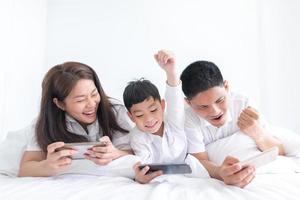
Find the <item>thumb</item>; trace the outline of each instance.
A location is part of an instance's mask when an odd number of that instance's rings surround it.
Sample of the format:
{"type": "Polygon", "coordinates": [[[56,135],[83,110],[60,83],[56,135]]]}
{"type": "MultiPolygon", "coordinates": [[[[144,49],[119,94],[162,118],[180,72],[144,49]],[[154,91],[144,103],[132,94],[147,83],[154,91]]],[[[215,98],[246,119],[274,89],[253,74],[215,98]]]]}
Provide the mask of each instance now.
{"type": "Polygon", "coordinates": [[[231,156],[227,156],[224,160],[223,163],[226,164],[231,165],[239,162],[240,161],[236,158],[231,156]]]}

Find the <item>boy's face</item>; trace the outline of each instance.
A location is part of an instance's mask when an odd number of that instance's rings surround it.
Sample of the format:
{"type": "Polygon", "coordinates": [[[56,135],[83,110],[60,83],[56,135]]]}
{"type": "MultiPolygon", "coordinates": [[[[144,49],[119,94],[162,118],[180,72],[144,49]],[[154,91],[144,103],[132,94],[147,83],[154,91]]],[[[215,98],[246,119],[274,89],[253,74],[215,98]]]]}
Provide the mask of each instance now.
{"type": "Polygon", "coordinates": [[[199,93],[191,99],[186,101],[199,116],[207,121],[212,125],[216,127],[220,127],[225,124],[226,120],[227,120],[228,102],[228,85],[226,81],[225,81],[223,86],[217,86],[209,89],[205,91],[199,93]]]}
{"type": "Polygon", "coordinates": [[[159,100],[155,100],[153,99],[155,98],[151,97],[142,102],[132,105],[128,114],[131,120],[135,123],[139,130],[150,133],[160,135],[161,129],[163,120],[165,104],[164,99],[160,102],[159,100]]]}

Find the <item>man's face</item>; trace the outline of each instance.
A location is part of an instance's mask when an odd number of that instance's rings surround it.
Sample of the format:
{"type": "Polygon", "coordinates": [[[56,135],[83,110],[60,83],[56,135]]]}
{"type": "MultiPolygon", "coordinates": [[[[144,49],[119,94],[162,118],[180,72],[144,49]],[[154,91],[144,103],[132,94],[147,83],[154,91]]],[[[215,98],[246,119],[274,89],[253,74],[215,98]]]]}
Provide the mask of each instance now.
{"type": "Polygon", "coordinates": [[[216,127],[220,127],[225,124],[226,120],[227,120],[228,102],[228,87],[226,82],[223,86],[216,86],[205,91],[199,93],[191,99],[187,99],[186,101],[199,116],[207,121],[212,125],[216,127]]]}

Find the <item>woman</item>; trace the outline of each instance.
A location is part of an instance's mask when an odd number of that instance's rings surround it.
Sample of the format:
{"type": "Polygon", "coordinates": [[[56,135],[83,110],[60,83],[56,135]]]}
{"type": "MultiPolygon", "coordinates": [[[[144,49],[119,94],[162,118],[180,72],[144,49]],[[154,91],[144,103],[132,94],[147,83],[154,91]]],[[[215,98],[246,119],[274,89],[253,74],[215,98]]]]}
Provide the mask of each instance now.
{"type": "Polygon", "coordinates": [[[105,165],[112,161],[124,155],[131,154],[128,131],[131,127],[127,118],[126,111],[122,105],[113,102],[106,95],[102,88],[98,78],[94,70],[90,67],[84,64],[76,62],[68,62],[55,66],[49,70],[44,79],[42,85],[42,94],[40,112],[32,135],[32,139],[29,143],[21,161],[19,176],[52,176],[66,170],[70,165],[72,161],[70,157],[77,152],[72,150],[63,149],[64,143],[95,141],[103,141],[108,144],[104,147],[96,147],[89,151],[85,158],[99,165],[105,165]]]}

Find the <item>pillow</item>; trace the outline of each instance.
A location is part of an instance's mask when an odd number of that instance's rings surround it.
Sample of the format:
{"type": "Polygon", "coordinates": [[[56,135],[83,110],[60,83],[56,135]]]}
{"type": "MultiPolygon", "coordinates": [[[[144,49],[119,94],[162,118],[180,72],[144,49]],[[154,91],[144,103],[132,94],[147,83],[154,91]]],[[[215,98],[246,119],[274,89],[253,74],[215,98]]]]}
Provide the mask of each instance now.
{"type": "MultiPolygon", "coordinates": [[[[18,175],[19,168],[21,159],[23,154],[26,149],[26,146],[28,142],[28,135],[33,131],[34,125],[31,125],[23,129],[13,132],[8,132],[6,139],[0,143],[0,174],[15,177],[18,175]]],[[[59,175],[66,174],[84,174],[95,175],[118,176],[122,176],[132,178],[134,177],[134,172],[132,167],[135,163],[139,161],[138,157],[131,155],[127,155],[129,156],[124,156],[112,162],[105,166],[99,166],[88,160],[74,160],[72,164],[68,170],[59,174],[59,175]]]]}
{"type": "Polygon", "coordinates": [[[260,153],[260,152],[257,148],[255,143],[250,137],[246,135],[241,132],[236,132],[236,133],[228,137],[223,138],[216,141],[207,145],[206,146],[206,150],[208,154],[209,159],[218,165],[222,164],[226,156],[232,156],[238,158],[239,160],[243,160],[256,154],[260,153]]]}
{"type": "Polygon", "coordinates": [[[32,126],[29,126],[25,128],[14,132],[8,132],[8,133],[5,140],[0,143],[0,173],[3,174],[10,176],[17,176],[21,159],[26,147],[27,141],[27,132],[32,130],[32,126]]]}
{"type": "MultiPolygon", "coordinates": [[[[222,164],[226,156],[232,156],[237,158],[241,161],[246,159],[262,152],[256,147],[256,145],[253,140],[249,137],[241,132],[237,132],[230,136],[216,141],[210,144],[206,145],[206,150],[208,154],[209,159],[218,165],[222,164]]],[[[272,133],[282,141],[284,147],[286,152],[286,156],[280,156],[274,161],[264,166],[260,167],[257,171],[257,173],[278,173],[295,172],[299,169],[299,165],[295,159],[286,157],[288,156],[292,156],[295,158],[300,157],[300,149],[300,136],[295,134],[292,132],[285,129],[279,128],[273,128],[272,133]]]]}

